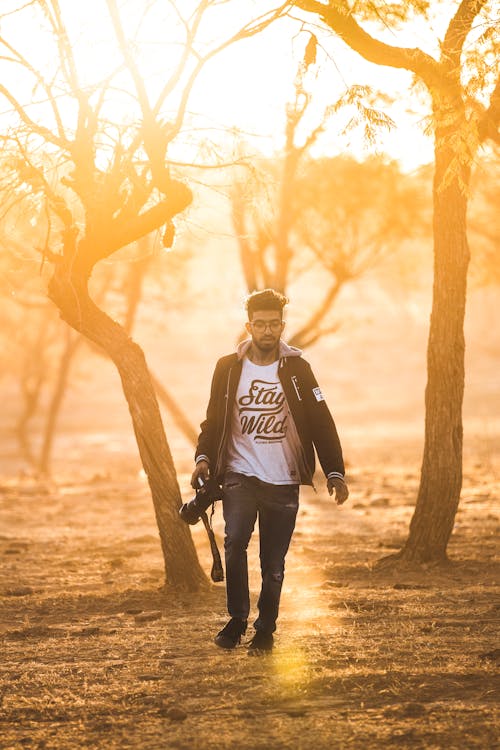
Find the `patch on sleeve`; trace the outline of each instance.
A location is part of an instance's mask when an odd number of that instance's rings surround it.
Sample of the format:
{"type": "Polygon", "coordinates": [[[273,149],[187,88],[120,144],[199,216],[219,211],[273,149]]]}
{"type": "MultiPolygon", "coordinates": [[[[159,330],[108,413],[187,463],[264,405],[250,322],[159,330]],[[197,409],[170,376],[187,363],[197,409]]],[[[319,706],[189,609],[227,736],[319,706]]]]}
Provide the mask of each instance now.
{"type": "Polygon", "coordinates": [[[319,402],[324,400],[324,397],[319,387],[315,387],[317,388],[313,388],[313,393],[317,401],[319,402]]]}

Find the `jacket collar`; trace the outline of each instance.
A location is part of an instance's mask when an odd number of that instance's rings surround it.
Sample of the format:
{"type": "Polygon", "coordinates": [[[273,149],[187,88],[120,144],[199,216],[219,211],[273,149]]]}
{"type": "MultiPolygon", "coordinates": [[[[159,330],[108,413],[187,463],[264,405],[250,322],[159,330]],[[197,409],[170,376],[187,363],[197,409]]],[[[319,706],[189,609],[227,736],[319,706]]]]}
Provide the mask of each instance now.
{"type": "MultiPolygon", "coordinates": [[[[282,360],[288,357],[298,357],[302,355],[302,350],[296,347],[290,345],[280,339],[279,346],[279,359],[282,360]]],[[[248,351],[252,342],[250,337],[241,342],[238,346],[236,352],[238,360],[242,360],[248,351]]]]}

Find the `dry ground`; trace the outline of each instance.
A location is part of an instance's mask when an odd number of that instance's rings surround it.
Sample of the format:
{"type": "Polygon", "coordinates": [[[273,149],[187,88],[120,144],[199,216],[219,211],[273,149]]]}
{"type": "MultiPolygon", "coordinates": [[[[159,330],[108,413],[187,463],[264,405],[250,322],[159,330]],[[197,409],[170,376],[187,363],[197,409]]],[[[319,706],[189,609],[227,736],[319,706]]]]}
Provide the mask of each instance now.
{"type": "MultiPolygon", "coordinates": [[[[406,534],[418,480],[417,472],[386,463],[383,470],[367,467],[352,476],[350,505],[339,510],[323,492],[303,491],[297,529],[288,558],[281,620],[274,654],[250,660],[244,647],[228,653],[218,650],[211,640],[225,619],[223,585],[196,596],[162,590],[162,563],[148,488],[143,479],[127,472],[44,485],[28,479],[4,480],[0,486],[0,558],[2,562],[0,584],[0,747],[5,748],[107,748],[157,748],[265,750],[324,748],[493,748],[498,746],[499,568],[494,556],[499,524],[499,482],[488,466],[476,462],[467,467],[462,501],[450,550],[453,563],[446,567],[387,572],[376,569],[375,561],[397,547],[406,534]]],[[[195,538],[205,569],[209,569],[208,547],[201,528],[195,528],[195,538]]],[[[251,548],[253,593],[258,589],[255,539],[251,548]]],[[[215,525],[220,540],[222,528],[219,509],[215,525]]]]}

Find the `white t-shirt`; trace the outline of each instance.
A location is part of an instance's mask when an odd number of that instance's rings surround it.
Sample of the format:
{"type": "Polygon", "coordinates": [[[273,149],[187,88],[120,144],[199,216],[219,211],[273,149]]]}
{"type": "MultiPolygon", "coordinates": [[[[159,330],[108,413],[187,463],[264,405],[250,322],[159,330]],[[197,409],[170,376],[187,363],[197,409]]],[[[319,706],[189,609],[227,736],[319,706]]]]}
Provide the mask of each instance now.
{"type": "Polygon", "coordinates": [[[242,371],[236,395],[231,424],[231,436],[228,444],[227,469],[249,476],[253,476],[272,484],[300,484],[299,463],[299,438],[278,375],[278,361],[268,365],[256,365],[245,356],[242,365],[242,371]]]}

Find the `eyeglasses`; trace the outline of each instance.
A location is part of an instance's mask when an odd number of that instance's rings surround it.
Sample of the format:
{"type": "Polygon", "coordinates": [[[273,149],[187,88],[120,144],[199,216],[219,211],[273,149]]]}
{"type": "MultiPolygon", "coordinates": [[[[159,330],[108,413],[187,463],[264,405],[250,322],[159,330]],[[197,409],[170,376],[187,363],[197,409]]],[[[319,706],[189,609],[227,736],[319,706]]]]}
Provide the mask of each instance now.
{"type": "Polygon", "coordinates": [[[278,332],[281,328],[283,324],[283,321],[276,319],[271,321],[257,320],[250,322],[250,324],[256,332],[264,332],[268,327],[271,332],[278,332]]]}

